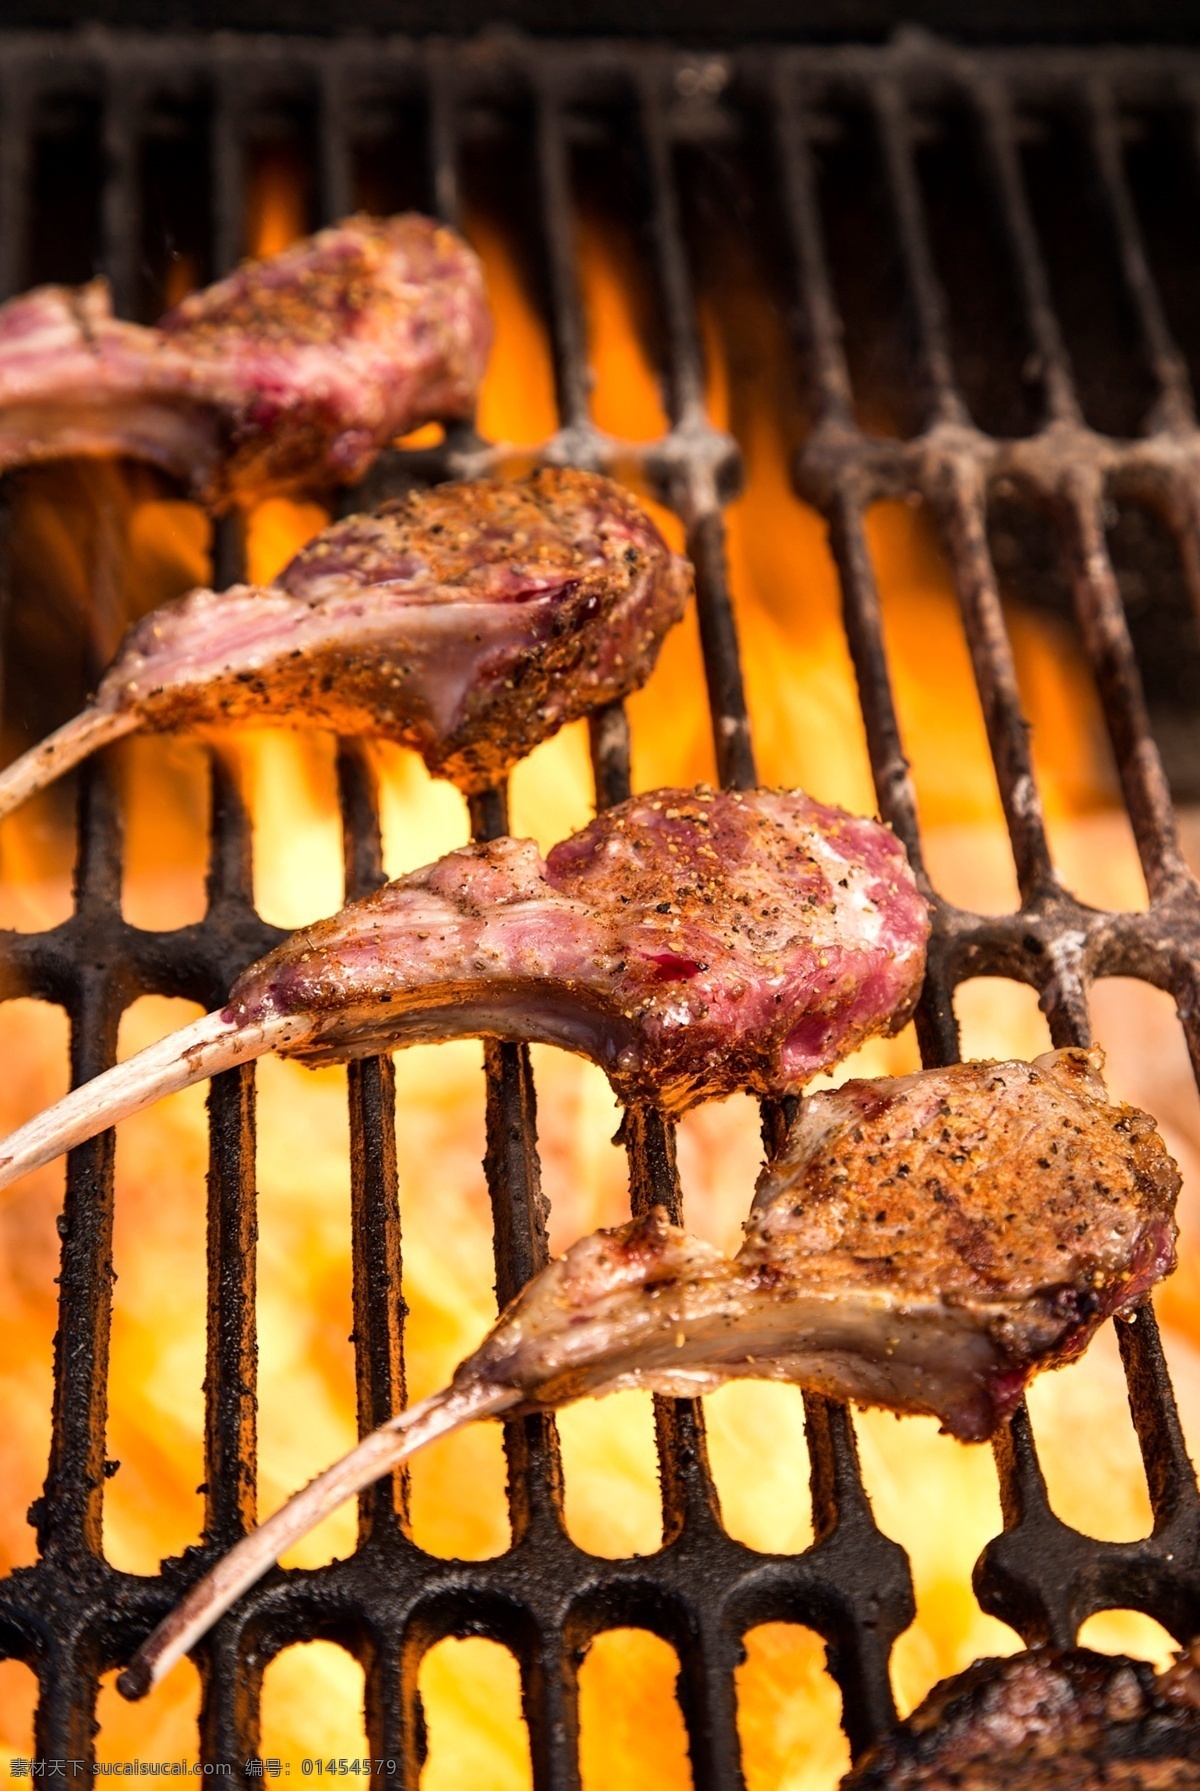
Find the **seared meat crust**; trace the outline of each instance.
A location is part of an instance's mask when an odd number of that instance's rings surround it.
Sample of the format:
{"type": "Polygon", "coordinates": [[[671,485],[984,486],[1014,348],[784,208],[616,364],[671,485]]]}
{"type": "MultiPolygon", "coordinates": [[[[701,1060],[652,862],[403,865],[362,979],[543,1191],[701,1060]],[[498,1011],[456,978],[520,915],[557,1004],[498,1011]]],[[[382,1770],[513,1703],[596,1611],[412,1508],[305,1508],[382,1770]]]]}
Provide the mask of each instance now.
{"type": "Polygon", "coordinates": [[[962,1440],[987,1439],[1011,1411],[1030,1375],[1078,1355],[1105,1317],[1139,1299],[1174,1266],[1176,1170],[1147,1114],[1105,1100],[1097,1052],[1061,1051],[1028,1063],[971,1063],[900,1079],[852,1082],[806,1100],[784,1155],[763,1172],[742,1248],[733,1262],[669,1223],[662,1211],[581,1241],[530,1283],[454,1380],[460,1392],[480,1382],[517,1390],[529,1411],[629,1385],[678,1394],[708,1391],[727,1378],[786,1379],[837,1398],[933,1415],[962,1440]]]}
{"type": "Polygon", "coordinates": [[[296,935],[238,979],[225,1012],[241,1026],[302,1013],[315,1021],[312,1033],[288,1051],[311,1060],[369,1054],[395,1046],[410,1009],[421,1036],[476,1031],[559,1043],[599,1061],[622,1099],[647,1098],[674,1112],[746,1087],[763,1095],[796,1089],[872,1033],[902,1026],[920,989],[929,918],[898,843],[888,830],[793,792],[717,792],[703,789],[657,791],[607,811],[542,861],[531,843],[504,840],[461,850],[296,935]]]}
{"type": "Polygon", "coordinates": [[[842,1791],[1193,1791],[1200,1782],[1200,1671],[1187,1653],[1160,1679],[1146,1663],[1077,1649],[1043,1649],[1000,1660],[983,1660],[937,1687],[896,1733],[871,1751],[843,1781],[842,1791]]]}
{"type": "MultiPolygon", "coordinates": [[[[794,1256],[809,1277],[818,1271],[830,1287],[858,1285],[867,1263],[894,1294],[920,1297],[933,1283],[948,1307],[985,1310],[998,1294],[1006,1307],[1027,1302],[1028,1322],[1069,1327],[1113,1310],[1114,1288],[1126,1304],[1146,1288],[1129,1286],[1131,1272],[1158,1280],[1174,1240],[1179,1174],[1149,1114],[1107,1100],[1100,1050],[1067,1049],[1045,1054],[1032,1062],[970,1062],[895,1079],[853,1080],[807,1099],[781,1155],[763,1171],[755,1198],[752,1232],[765,1263],[794,1256]]],[[[1023,1354],[1015,1320],[998,1319],[996,1337],[1023,1354]]]]}
{"type": "Polygon", "coordinates": [[[492,336],[478,259],[454,232],[414,213],[387,219],[353,217],[190,296],[153,330],[113,318],[104,282],[78,289],[41,287],[0,307],[0,469],[75,455],[125,455],[158,463],[216,509],[279,490],[353,482],[363,475],[381,448],[423,421],[469,416],[492,336]]]}
{"type": "Polygon", "coordinates": [[[479,481],[435,487],[333,525],[302,550],[271,587],[194,592],[155,611],[132,630],[98,692],[98,708],[135,710],[143,727],[166,730],[247,720],[282,719],[392,739],[420,750],[430,769],[472,792],[497,783],[532,746],[598,705],[622,697],[646,681],[666,632],[683,614],[693,586],[689,564],[669,551],[653,522],[629,494],[606,477],[546,468],[521,483],[479,481]]]}

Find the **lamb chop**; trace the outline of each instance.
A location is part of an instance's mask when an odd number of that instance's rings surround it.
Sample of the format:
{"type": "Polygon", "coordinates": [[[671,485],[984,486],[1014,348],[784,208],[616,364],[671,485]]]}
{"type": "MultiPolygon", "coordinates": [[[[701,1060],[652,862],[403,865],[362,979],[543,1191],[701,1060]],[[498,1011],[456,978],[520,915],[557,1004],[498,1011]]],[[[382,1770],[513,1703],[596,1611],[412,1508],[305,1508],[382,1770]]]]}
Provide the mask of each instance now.
{"type": "Polygon", "coordinates": [[[483,481],[444,485],[337,523],[311,541],[270,586],[195,591],[148,614],[131,629],[90,706],[0,773],[0,817],[99,747],[137,729],[157,731],[245,721],[292,721],[392,739],[421,751],[429,768],[471,793],[494,784],[535,744],[593,707],[628,694],[650,675],[664,634],[680,618],[692,590],[690,565],[670,552],[653,522],[629,494],[606,477],[546,468],[519,484],[483,481]]]}
{"type": "Polygon", "coordinates": [[[938,1685],[897,1731],[875,1747],[843,1781],[841,1791],[1103,1791],[1193,1791],[1200,1782],[1200,1648],[1192,1646],[1160,1677],[1145,1662],[1079,1649],[1040,1649],[1008,1658],[978,1661],[964,1672],[938,1685]]]}
{"type": "Polygon", "coordinates": [[[214,508],[299,486],[349,483],[361,478],[381,448],[423,422],[469,416],[492,336],[480,263],[455,233],[417,214],[381,220],[355,216],[190,296],[151,329],[113,318],[107,284],[36,289],[0,307],[0,470],[69,456],[122,455],[158,464],[214,508]]]}
{"type": "Polygon", "coordinates": [[[620,1098],[654,1100],[670,1113],[745,1088],[766,1095],[797,1089],[869,1036],[902,1025],[920,989],[929,921],[901,847],[887,828],[791,792],[720,792],[656,791],[608,810],[542,860],[533,842],[506,838],[457,850],[296,934],[240,976],[226,1005],[86,1084],[0,1142],[0,1187],[174,1090],[270,1051],[315,1063],[373,1055],[420,1041],[478,1035],[544,1041],[590,1056],[604,1068],[620,1098]]]}
{"type": "Polygon", "coordinates": [[[986,1440],[1013,1410],[1030,1375],[1078,1355],[1106,1316],[1141,1299],[1173,1266],[1178,1173],[1148,1115],[1106,1100],[1099,1052],[1070,1049],[1025,1062],[970,1063],[896,1079],[854,1081],[806,1099],[783,1152],[761,1174],[743,1245],[733,1260],[671,1224],[663,1208],[578,1242],[528,1284],[446,1388],[373,1432],[219,1561],[147,1643],[124,1678],[129,1695],[142,1694],[285,1549],[331,1510],[432,1440],[476,1418],[550,1410],[582,1397],[635,1387],[683,1397],[702,1394],[735,1377],[789,1381],[834,1398],[936,1416],[962,1440],[986,1440]]]}

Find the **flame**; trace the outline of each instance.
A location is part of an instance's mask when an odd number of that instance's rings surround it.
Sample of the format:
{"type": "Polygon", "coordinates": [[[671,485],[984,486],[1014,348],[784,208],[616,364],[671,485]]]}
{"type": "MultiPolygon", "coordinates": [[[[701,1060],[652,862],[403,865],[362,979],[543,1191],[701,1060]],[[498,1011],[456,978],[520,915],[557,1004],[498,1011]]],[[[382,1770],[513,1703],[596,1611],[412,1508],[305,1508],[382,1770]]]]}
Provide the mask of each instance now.
{"type": "Polygon", "coordinates": [[[246,210],[246,253],[255,258],[278,254],[303,235],[309,227],[311,169],[299,142],[286,140],[260,145],[251,158],[247,183],[246,210]]]}
{"type": "MultiPolygon", "coordinates": [[[[787,352],[778,319],[745,278],[734,309],[718,294],[703,310],[710,415],[742,444],[747,484],[728,514],[729,564],[762,776],[870,813],[875,799],[824,524],[790,489],[790,431],[776,376],[787,352]]],[[[205,1123],[203,1090],[189,1090],[118,1128],[114,1317],[104,1542],[114,1563],[143,1573],[197,1539],[201,1513],[205,1123]]],[[[353,1440],[346,1073],[265,1062],[259,1071],[260,1502],[267,1510],[353,1440]]],[[[1012,869],[950,578],[928,516],[904,504],[883,504],[867,518],[901,717],[938,887],[977,910],[1012,905],[1012,869]]],[[[495,1316],[478,1044],[409,1049],[396,1059],[410,1398],[438,1386],[495,1316]]],[[[1011,1651],[1017,1638],[974,1604],[969,1570],[1000,1520],[991,1456],[938,1435],[934,1424],[865,1413],[858,1421],[863,1467],[880,1525],[910,1550],[917,1587],[918,1619],[897,1647],[893,1675],[902,1710],[979,1653],[1011,1651]]],[[[1145,898],[1085,673],[1067,640],[1040,617],[1010,618],[1054,847],[1071,885],[1110,907],[1138,907],[1145,898]]],[[[139,610],[207,577],[205,520],[133,476],[93,467],[31,481],[17,506],[18,565],[108,637],[119,619],[94,605],[93,546],[68,520],[64,493],[120,515],[118,592],[134,593],[139,610]]],[[[0,1471],[10,1492],[0,1516],[0,1568],[35,1558],[23,1510],[39,1494],[48,1443],[60,1164],[29,1178],[0,1211],[0,1471]]],[[[1101,984],[1095,1005],[1114,1092],[1155,1110],[1186,1175],[1183,1264],[1158,1302],[1187,1432],[1200,1438],[1200,1260],[1193,1190],[1200,1185],[1200,1108],[1168,997],[1141,985],[1101,984]]],[[[250,730],[223,743],[254,817],[256,898],[264,915],[290,926],[331,910],[343,897],[333,749],[327,739],[250,730]]],[[[1066,1519],[1102,1536],[1144,1535],[1150,1514],[1113,1341],[1106,1335],[1076,1368],[1038,1383],[1030,1399],[1052,1496],[1066,1519]]],[[[751,1633],[737,1678],[738,1714],[750,1791],[831,1789],[848,1761],[820,1639],[797,1624],[766,1624],[751,1633]]],[[[690,1782],[671,1648],[642,1630],[599,1636],[580,1667],[583,1775],[588,1791],[652,1782],[668,1791],[690,1782]]],[[[151,740],[115,753],[126,811],[125,913],[136,925],[176,926],[202,913],[207,801],[204,755],[197,743],[151,740]]],[[[810,1541],[802,1403],[796,1389],[745,1384],[705,1401],[711,1458],[728,1529],[753,1549],[797,1551],[810,1541]]],[[[421,1691],[429,1738],[425,1791],[531,1783],[515,1663],[504,1649],[477,1639],[442,1643],[422,1664],[421,1691]]],[[[628,1393],[561,1414],[567,1524],[580,1546],[610,1557],[656,1548],[662,1535],[649,1399],[628,1393]]],[[[540,1138],[553,1249],[628,1212],[623,1155],[610,1143],[619,1116],[605,1079],[590,1064],[538,1047],[540,1138]]],[[[603,219],[580,225],[579,260],[598,426],[620,439],[649,440],[664,428],[664,404],[635,302],[636,258],[603,219]]],[[[552,363],[543,328],[503,235],[483,217],[469,219],[497,313],[497,346],[480,400],[483,433],[528,448],[556,428],[552,363]]],[[[484,1426],[432,1448],[412,1468],[412,1532],[433,1552],[480,1559],[508,1541],[500,1430],[484,1426]]],[[[303,1755],[364,1753],[361,1668],[342,1650],[323,1642],[289,1650],[266,1673],[262,1751],[297,1766],[303,1755]]],[[[687,782],[714,775],[695,615],[672,634],[646,690],[631,699],[636,784],[687,782]]],[[[737,1098],[687,1117],[678,1144],[689,1225],[725,1249],[735,1246],[761,1152],[754,1103],[737,1098]]],[[[68,807],[60,795],[31,806],[1,830],[0,922],[43,927],[70,911],[68,807]]],[[[416,867],[466,837],[465,803],[408,753],[375,747],[387,871],[416,867]]],[[[16,1000],[0,1007],[0,1125],[5,1131],[60,1094],[65,1078],[65,1023],[57,1008],[16,1000]]],[[[588,818],[592,801],[585,728],[576,725],[536,750],[512,778],[513,827],[547,845],[588,818]]],[[[107,1676],[100,1701],[102,1759],[190,1754],[199,1683],[184,1667],[137,1710],[120,1703],[107,1676]]],[[[1032,991],[999,981],[965,986],[958,1003],[968,1055],[1032,1054],[1049,1043],[1032,991]]],[[[252,178],[251,249],[269,253],[304,228],[304,194],[283,152],[260,158],[252,178]]],[[[250,578],[266,582],[326,520],[321,507],[271,500],[246,518],[250,578]]],[[[0,1751],[31,1751],[32,1675],[0,1663],[0,1751]]],[[[1165,1638],[1147,1619],[1116,1612],[1088,1625],[1088,1639],[1161,1659],[1165,1638]]],[[[122,1055],[180,1023],[187,1005],[146,998],[124,1016],[122,1055]]],[[[837,1074],[902,1072],[918,1062],[911,1032],[868,1046],[837,1074]]],[[[353,1547],[354,1516],[337,1513],[289,1559],[314,1564],[353,1547]]],[[[681,546],[678,520],[656,508],[664,533],[681,546]]]]}
{"type": "Polygon", "coordinates": [[[504,236],[485,215],[470,215],[467,233],[484,262],[495,326],[493,350],[480,388],[477,415],[477,427],[488,439],[524,444],[538,444],[553,434],[557,426],[554,377],[549,345],[530,296],[522,282],[517,262],[504,236]]]}
{"type": "Polygon", "coordinates": [[[172,254],[166,272],[163,295],[163,309],[168,312],[179,304],[199,285],[199,259],[194,253],[175,250],[172,254]]]}

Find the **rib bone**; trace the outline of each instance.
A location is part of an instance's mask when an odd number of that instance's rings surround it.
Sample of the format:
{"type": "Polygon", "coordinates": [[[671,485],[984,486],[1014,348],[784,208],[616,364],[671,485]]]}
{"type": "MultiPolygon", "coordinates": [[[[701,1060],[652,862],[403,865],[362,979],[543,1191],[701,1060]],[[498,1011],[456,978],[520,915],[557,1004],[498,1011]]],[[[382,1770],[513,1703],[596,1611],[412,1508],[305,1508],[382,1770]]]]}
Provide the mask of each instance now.
{"type": "Polygon", "coordinates": [[[135,711],[89,707],[60,727],[9,765],[0,775],[0,819],[14,810],[26,800],[64,775],[93,753],[138,729],[142,723],[135,711]]]}
{"type": "Polygon", "coordinates": [[[122,1694],[133,1701],[144,1697],[250,1584],[254,1584],[295,1540],[307,1533],[345,1501],[398,1466],[419,1449],[475,1419],[501,1416],[516,1400],[516,1396],[502,1388],[460,1390],[453,1386],[439,1391],[368,1435],[355,1449],[324,1472],[219,1561],[160,1626],[117,1681],[122,1694]]]}
{"type": "Polygon", "coordinates": [[[275,1016],[244,1026],[227,1017],[227,1010],[206,1015],[80,1086],[17,1131],[0,1145],[0,1188],[168,1095],[271,1051],[298,1047],[313,1029],[307,1016],[275,1016]]]}

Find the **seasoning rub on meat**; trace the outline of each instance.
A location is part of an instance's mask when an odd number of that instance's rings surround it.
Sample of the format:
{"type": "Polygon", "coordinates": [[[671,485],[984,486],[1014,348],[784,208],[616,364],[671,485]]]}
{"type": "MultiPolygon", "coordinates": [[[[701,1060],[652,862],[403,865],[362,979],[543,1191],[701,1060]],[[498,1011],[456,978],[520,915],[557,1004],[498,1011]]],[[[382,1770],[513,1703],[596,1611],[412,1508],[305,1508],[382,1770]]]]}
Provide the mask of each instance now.
{"type": "Polygon", "coordinates": [[[1003,1659],[980,1660],[962,1673],[938,1685],[897,1731],[873,1748],[842,1782],[842,1791],[1193,1791],[1200,1782],[1200,1647],[1192,1645],[1160,1676],[1146,1662],[1079,1649],[1040,1649],[1003,1659]]]}
{"type": "Polygon", "coordinates": [[[351,483],[362,477],[382,447],[424,422],[469,416],[490,345],[492,330],[479,261],[456,233],[418,214],[387,218],[352,217],[193,294],[150,329],[113,317],[106,283],[34,289],[0,307],[0,470],[72,456],[124,456],[158,464],[214,509],[296,487],[351,483]]]}
{"type": "Polygon", "coordinates": [[[929,919],[900,844],[883,825],[827,807],[798,791],[715,792],[704,789],[656,791],[608,810],[543,860],[532,842],[508,839],[462,848],[297,933],[238,979],[227,1005],[81,1087],[0,1143],[0,1187],[175,1089],[271,1051],[316,1063],[371,1055],[428,1040],[480,1035],[549,1042],[591,1057],[605,1070],[621,1099],[645,1098],[674,1113],[743,1088],[766,1095],[797,1090],[867,1037],[903,1024],[922,985],[929,919]]]}
{"type": "Polygon", "coordinates": [[[101,746],[135,730],[161,731],[251,721],[281,721],[385,738],[419,749],[431,771],[472,792],[494,785],[532,747],[567,722],[640,686],[652,671],[663,637],[682,614],[693,589],[690,565],[669,551],[653,521],[628,493],[606,477],[548,468],[519,483],[483,481],[443,485],[335,524],[312,540],[270,586],[195,591],[149,614],[131,630],[89,707],[0,773],[0,816],[101,746]]]}
{"type": "Polygon", "coordinates": [[[1176,1169],[1148,1115],[1106,1100],[1099,1053],[1064,1049],[1030,1062],[970,1063],[896,1079],[854,1081],[806,1100],[784,1151],[761,1175],[744,1243],[733,1261],[670,1223],[662,1209],[577,1243],[527,1285],[447,1388],[376,1430],[228,1554],[153,1635],[126,1677],[126,1689],[139,1696],[289,1547],[328,1512],[431,1440],[476,1418],[550,1410],[580,1398],[635,1387],[681,1396],[702,1394],[735,1377],[789,1381],[839,1399],[934,1415],[959,1439],[985,1440],[1012,1410],[1031,1374],[1077,1356],[1106,1316],[1139,1300],[1174,1264],[1176,1169]]]}

